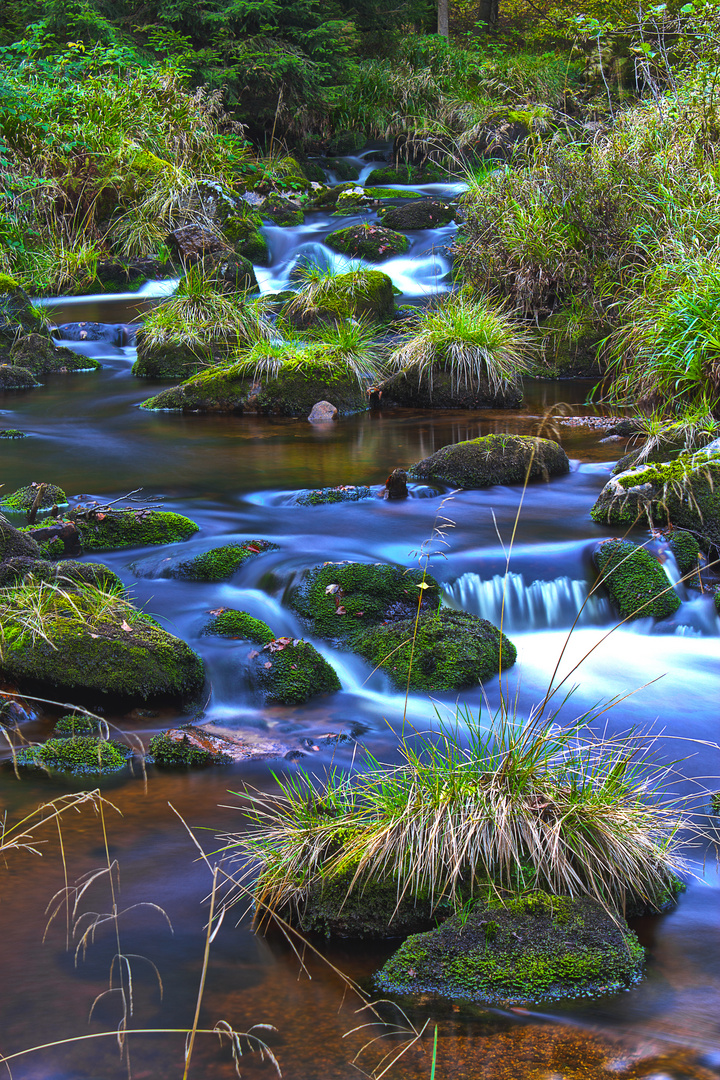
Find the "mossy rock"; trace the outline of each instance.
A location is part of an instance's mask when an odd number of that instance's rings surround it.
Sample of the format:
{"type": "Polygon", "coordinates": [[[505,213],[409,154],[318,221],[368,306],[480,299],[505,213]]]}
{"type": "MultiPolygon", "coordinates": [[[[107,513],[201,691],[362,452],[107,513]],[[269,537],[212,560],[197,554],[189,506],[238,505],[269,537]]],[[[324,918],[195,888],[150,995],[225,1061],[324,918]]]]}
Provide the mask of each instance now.
{"type": "Polygon", "coordinates": [[[432,367],[421,374],[415,368],[398,372],[383,382],[381,387],[384,404],[391,403],[409,408],[438,409],[518,408],[522,402],[522,389],[518,386],[510,386],[503,390],[493,389],[487,378],[473,379],[460,385],[449,369],[446,362],[438,361],[432,367]]]}
{"type": "Polygon", "coordinates": [[[446,182],[448,178],[447,171],[434,163],[428,162],[421,166],[413,166],[405,164],[399,164],[395,167],[379,168],[372,170],[366,180],[366,186],[387,186],[397,184],[419,184],[435,182],[446,182]]]}
{"type": "Polygon", "coordinates": [[[292,307],[285,309],[285,316],[293,325],[300,326],[325,321],[335,321],[363,317],[375,322],[385,322],[393,316],[395,309],[395,296],[391,277],[378,270],[358,270],[329,277],[315,292],[314,299],[315,307],[312,317],[308,319],[292,314],[292,307]]]}
{"type": "Polygon", "coordinates": [[[389,564],[329,563],[306,572],[298,586],[290,594],[290,604],[318,636],[330,639],[354,639],[363,630],[384,621],[407,619],[416,616],[418,605],[418,596],[421,591],[423,610],[436,610],[439,603],[440,592],[437,580],[415,568],[409,570],[389,564]],[[420,590],[420,584],[428,587],[420,590]]]}
{"type": "Polygon", "coordinates": [[[333,504],[344,502],[354,502],[368,499],[373,497],[372,489],[366,486],[345,485],[305,491],[297,497],[297,505],[310,506],[333,504]]]}
{"type": "Polygon", "coordinates": [[[516,647],[492,624],[469,613],[443,608],[438,611],[424,613],[417,622],[411,618],[371,628],[354,639],[354,647],[373,667],[382,669],[396,687],[422,691],[448,691],[474,686],[499,676],[501,658],[503,671],[512,666],[516,659],[516,647]]]}
{"type": "Polygon", "coordinates": [[[720,550],[720,459],[710,454],[700,453],[684,454],[671,462],[644,465],[612,477],[602,490],[591,511],[592,520],[605,524],[627,527],[637,523],[648,523],[688,530],[698,537],[703,548],[720,550]]]}
{"type": "Polygon", "coordinates": [[[569,473],[569,461],[562,447],[554,441],[530,436],[506,435],[490,435],[446,446],[412,467],[407,473],[411,478],[446,484],[463,489],[483,488],[499,484],[521,484],[526,480],[547,479],[551,476],[569,473]]]}
{"type": "Polygon", "coordinates": [[[56,738],[67,737],[85,736],[98,737],[100,728],[100,721],[85,714],[70,713],[63,716],[58,719],[53,730],[53,734],[56,738]]]}
{"type": "Polygon", "coordinates": [[[188,645],[140,615],[127,630],[126,618],[111,616],[92,623],[83,621],[83,613],[87,608],[89,620],[93,605],[84,600],[80,589],[75,597],[80,613],[77,619],[61,616],[46,619],[46,638],[34,637],[9,618],[4,627],[3,655],[0,664],[3,675],[23,686],[29,683],[72,691],[89,691],[126,698],[143,699],[159,696],[177,699],[195,695],[203,686],[204,672],[202,660],[188,645]]]}
{"type": "Polygon", "coordinates": [[[223,224],[223,233],[226,239],[235,246],[235,251],[255,265],[267,266],[270,260],[268,244],[266,239],[260,230],[261,219],[234,214],[227,218],[223,224]]]}
{"type": "Polygon", "coordinates": [[[246,257],[238,253],[233,253],[223,258],[217,267],[217,274],[224,287],[225,291],[247,293],[259,293],[259,286],[252,262],[246,257]]]}
{"type": "Polygon", "coordinates": [[[651,617],[662,618],[672,614],[680,607],[680,602],[659,562],[645,549],[625,540],[614,538],[602,542],[593,556],[604,585],[615,607],[624,619],[651,617]]]}
{"type": "Polygon", "coordinates": [[[249,641],[264,645],[275,639],[275,635],[267,624],[243,611],[232,609],[224,609],[215,614],[213,618],[206,623],[202,632],[206,635],[214,635],[249,641]]]}
{"type": "Polygon", "coordinates": [[[364,190],[367,197],[373,200],[394,199],[402,199],[419,200],[423,199],[423,195],[419,192],[400,190],[396,188],[374,187],[365,186],[364,190]]]}
{"type": "Polygon", "coordinates": [[[215,764],[225,764],[231,760],[227,755],[195,745],[186,733],[183,738],[174,738],[166,732],[153,736],[150,740],[148,748],[149,755],[155,765],[164,768],[184,769],[196,767],[204,767],[215,764]]]}
{"type": "Polygon", "coordinates": [[[251,540],[243,542],[224,545],[177,563],[166,571],[167,576],[182,579],[198,581],[219,581],[229,579],[244,562],[263,552],[277,549],[277,545],[265,540],[251,540]]]}
{"type": "Polygon", "coordinates": [[[380,211],[379,215],[384,226],[401,232],[418,230],[435,229],[449,223],[454,219],[457,209],[437,200],[422,199],[412,202],[408,205],[388,207],[380,211]]]}
{"type": "MultiPolygon", "coordinates": [[[[619,459],[612,470],[615,475],[651,464],[661,464],[683,452],[685,448],[681,443],[654,445],[648,447],[646,443],[630,450],[619,459]]],[[[623,434],[611,428],[608,434],[623,434]]]]}
{"type": "Polygon", "coordinates": [[[43,768],[53,771],[84,775],[109,774],[119,771],[125,767],[131,754],[128,748],[116,742],[86,735],[79,735],[69,738],[50,738],[43,744],[23,748],[17,755],[18,764],[43,768]]]}
{"type": "MultiPolygon", "coordinates": [[[[42,484],[33,483],[4,496],[0,502],[0,509],[6,512],[25,513],[31,510],[42,484]]],[[[68,506],[68,498],[64,491],[56,485],[47,482],[39,506],[39,511],[49,511],[54,505],[61,506],[68,506]]]]}
{"type": "Polygon", "coordinates": [[[350,256],[361,258],[371,262],[379,262],[406,252],[409,247],[409,239],[402,234],[375,224],[368,223],[355,225],[334,232],[328,235],[325,242],[331,249],[350,256]]]}
{"type": "Polygon", "coordinates": [[[112,591],[118,595],[122,595],[123,587],[121,579],[110,569],[102,564],[90,562],[81,562],[73,560],[51,561],[41,558],[22,556],[17,556],[0,561],[0,586],[4,587],[18,584],[31,578],[36,582],[85,584],[89,584],[104,591],[112,591]]]}
{"type": "Polygon", "coordinates": [[[301,161],[300,166],[306,179],[312,183],[317,183],[324,184],[326,177],[326,171],[322,164],[318,161],[301,161]]]}
{"type": "Polygon", "coordinates": [[[40,558],[40,548],[37,542],[30,536],[14,527],[4,516],[0,513],[0,562],[18,558],[23,559],[36,560],[40,558]]]}
{"type": "Polygon", "coordinates": [[[37,387],[39,384],[31,372],[18,366],[4,364],[0,364],[0,391],[6,391],[28,389],[37,387]]]}
{"type": "Polygon", "coordinates": [[[325,363],[313,363],[313,347],[323,351],[323,358],[327,357],[327,348],[309,345],[299,361],[297,355],[289,348],[287,361],[274,376],[258,382],[249,377],[243,361],[226,367],[209,370],[144,402],[142,407],[153,410],[175,409],[187,412],[203,412],[306,417],[317,400],[327,400],[334,404],[341,415],[368,409],[367,393],[354,376],[350,376],[340,353],[337,371],[325,363]]]}
{"type": "Polygon", "coordinates": [[[428,897],[419,898],[407,895],[398,903],[398,889],[395,881],[357,883],[352,887],[352,874],[327,879],[309,890],[300,910],[297,921],[299,929],[305,933],[312,932],[328,937],[351,939],[384,939],[392,937],[403,937],[432,929],[452,913],[448,904],[434,906],[428,897]]]}
{"type": "MultiPolygon", "coordinates": [[[[137,358],[131,369],[134,376],[141,378],[166,379],[186,379],[200,370],[220,361],[221,357],[220,352],[205,342],[198,340],[194,342],[150,341],[141,328],[137,335],[137,358]]],[[[223,358],[227,360],[227,350],[223,358]]]]}
{"type": "MultiPolygon", "coordinates": [[[[0,345],[11,346],[20,334],[27,334],[39,332],[42,326],[42,318],[39,312],[35,309],[29,296],[9,275],[3,275],[0,284],[0,345]]],[[[0,389],[3,383],[0,378],[0,389]]]]}
{"type": "Polygon", "coordinates": [[[268,643],[253,661],[252,676],[258,687],[265,703],[269,705],[301,705],[319,695],[336,692],[341,689],[340,680],[332,667],[310,643],[301,640],[285,638],[268,643]]]}
{"type": "Polygon", "coordinates": [[[669,542],[670,548],[675,558],[681,574],[685,575],[697,569],[700,552],[700,546],[695,536],[684,530],[672,530],[669,542]]]}
{"type": "Polygon", "coordinates": [[[14,440],[19,439],[23,439],[29,437],[26,433],[18,429],[0,429],[0,439],[14,440]]]}
{"type": "Polygon", "coordinates": [[[503,906],[499,903],[477,904],[468,915],[452,917],[435,930],[409,937],[376,976],[375,982],[382,991],[402,994],[437,993],[447,997],[468,999],[496,1004],[532,1004],[566,998],[605,995],[632,986],[641,976],[645,953],[633,932],[620,921],[612,918],[599,904],[588,899],[568,899],[535,892],[503,906]]]}
{"type": "Polygon", "coordinates": [[[325,158],[325,165],[327,169],[331,170],[335,173],[338,180],[345,182],[354,182],[358,180],[360,175],[359,167],[342,158],[334,157],[325,158]]]}
{"type": "Polygon", "coordinates": [[[13,365],[37,375],[96,370],[102,365],[94,358],[80,355],[65,347],[56,347],[50,339],[37,333],[32,333],[19,339],[13,346],[10,354],[13,365]]]}
{"type": "Polygon", "coordinates": [[[129,547],[139,547],[184,541],[199,530],[199,525],[187,518],[174,512],[151,510],[109,510],[101,516],[86,515],[76,510],[66,515],[66,519],[73,522],[77,528],[84,551],[113,550],[129,547]]]}
{"type": "Polygon", "coordinates": [[[274,224],[281,227],[294,227],[304,223],[304,214],[302,208],[296,203],[278,196],[269,196],[264,202],[260,209],[263,218],[267,218],[274,224]]]}

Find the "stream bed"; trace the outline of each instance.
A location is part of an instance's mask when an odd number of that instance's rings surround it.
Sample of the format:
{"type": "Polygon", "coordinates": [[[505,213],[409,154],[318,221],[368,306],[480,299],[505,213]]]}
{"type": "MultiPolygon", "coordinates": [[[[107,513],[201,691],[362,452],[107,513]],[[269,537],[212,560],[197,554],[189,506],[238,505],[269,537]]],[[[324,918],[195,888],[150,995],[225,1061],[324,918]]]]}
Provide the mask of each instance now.
{"type": "MultiPolygon", "coordinates": [[[[506,486],[449,495],[414,485],[406,502],[368,501],[316,507],[295,505],[297,490],[341,484],[382,485],[392,469],[407,466],[449,443],[493,432],[535,433],[545,410],[559,402],[580,405],[590,389],[589,382],[530,382],[520,411],[474,412],[379,410],[316,427],[305,421],[151,413],[138,407],[158,386],[132,377],[133,347],[67,342],[102,361],[98,373],[47,377],[44,388],[0,399],[0,426],[22,429],[30,438],[0,443],[1,479],[6,492],[34,480],[58,483],[70,494],[108,501],[137,489],[199,523],[200,533],[173,548],[103,553],[99,558],[119,574],[137,602],[204,656],[208,675],[203,721],[279,741],[297,751],[290,760],[237,764],[188,773],[138,769],[103,782],[102,791],[119,812],[105,810],[111,856],[120,867],[122,950],[152,960],[163,981],[163,999],[150,963],[134,961],[134,1028],[182,1029],[191,1026],[202,968],[210,875],[178,813],[208,853],[218,848],[217,834],[243,828],[242,787],[273,788],[273,774],[350,767],[364,746],[383,761],[394,761],[405,715],[423,731],[455,715],[456,694],[404,697],[359,657],[313,641],[338,671],[343,690],[302,707],[259,707],[242,675],[247,644],[201,636],[208,611],[221,606],[241,608],[269,623],[277,636],[304,632],[283,598],[305,568],[330,560],[389,561],[412,567],[440,512],[452,521],[445,554],[429,563],[451,604],[498,622],[508,548],[522,492],[506,486]],[[152,577],[153,561],[247,538],[271,539],[279,548],[252,559],[227,582],[203,584],[152,577]],[[350,737],[331,746],[318,741],[327,733],[350,737]]],[[[409,1036],[391,1029],[428,1030],[386,1073],[393,1080],[430,1077],[432,1032],[438,1026],[437,1077],[506,1080],[647,1076],[657,1080],[720,1078],[720,891],[715,864],[698,850],[687,852],[696,873],[674,912],[635,925],[649,954],[645,979],[622,995],[555,1005],[549,1011],[513,1010],[424,998],[379,1007],[387,1026],[346,1034],[371,1020],[335,969],[369,989],[371,975],[397,945],[315,942],[330,963],[307,954],[307,971],[280,935],[255,936],[242,903],[228,914],[212,945],[200,1021],[207,1029],[223,1019],[242,1032],[258,1024],[288,1080],[341,1080],[375,1070],[383,1053],[400,1051],[409,1036]],[[385,1038],[361,1051],[376,1033],[385,1038]]],[[[682,790],[720,787],[718,656],[720,624],[711,599],[678,588],[684,602],[672,620],[642,620],[615,630],[613,611],[602,596],[587,605],[573,634],[569,631],[594,579],[593,546],[611,531],[592,522],[588,512],[626,442],[603,442],[601,429],[565,426],[559,432],[573,467],[568,475],[527,488],[510,557],[504,629],[518,647],[518,663],[503,679],[521,714],[542,700],[555,668],[561,720],[570,720],[602,702],[624,698],[599,721],[613,731],[652,727],[658,734],[657,754],[666,761],[684,757],[682,790]]],[[[122,1014],[116,992],[96,999],[106,989],[116,944],[114,932],[102,926],[84,955],[66,947],[65,914],[54,919],[44,939],[47,904],[66,881],[56,836],[50,831],[40,853],[13,853],[0,876],[0,1052],[10,1054],[36,1045],[116,1028],[122,1014]]],[[[12,1075],[23,1080],[113,1080],[128,1074],[112,1038],[102,1038],[36,1052],[12,1062],[12,1075]]],[[[432,235],[415,234],[409,255],[382,265],[409,303],[445,287],[450,226],[432,235]]],[[[339,220],[312,213],[299,229],[268,229],[273,264],[259,274],[262,290],[284,288],[299,251],[319,243],[339,220]]],[[[182,1076],[183,1035],[147,1034],[130,1038],[132,1077],[163,1080],[182,1076]]],[[[105,858],[100,819],[89,810],[66,819],[62,835],[70,882],[102,866],[105,858]]],[[[55,301],[53,319],[128,323],[167,282],[140,294],[55,301]]],[[[5,770],[0,771],[0,805],[14,821],[43,801],[83,786],[5,770]]],[[[198,1036],[190,1075],[215,1080],[234,1075],[229,1044],[198,1036]]],[[[116,715],[105,705],[107,720],[143,737],[196,717],[165,710],[116,715]]],[[[497,684],[461,694],[462,706],[482,722],[500,701],[497,684]]],[[[111,901],[106,876],[87,889],[78,911],[106,912],[111,901]]],[[[40,707],[23,734],[45,739],[60,710],[40,707]]],[[[252,1052],[241,1060],[243,1076],[271,1076],[272,1065],[252,1052]]]]}

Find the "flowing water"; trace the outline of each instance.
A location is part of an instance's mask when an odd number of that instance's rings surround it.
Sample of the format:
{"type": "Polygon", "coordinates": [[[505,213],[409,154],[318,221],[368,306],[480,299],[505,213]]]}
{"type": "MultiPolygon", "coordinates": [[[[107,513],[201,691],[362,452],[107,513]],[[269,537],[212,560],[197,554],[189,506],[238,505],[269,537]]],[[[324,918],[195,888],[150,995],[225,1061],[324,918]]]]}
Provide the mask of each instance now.
{"type": "MultiPolygon", "coordinates": [[[[136,489],[197,521],[202,531],[181,546],[103,554],[140,603],[203,655],[209,676],[204,720],[280,742],[295,752],[289,759],[184,773],[154,772],[108,780],[102,790],[120,812],[107,811],[110,852],[121,868],[121,948],[153,961],[163,980],[162,1002],[150,964],[134,960],[134,1028],[184,1028],[191,1024],[201,971],[210,876],[176,810],[208,852],[216,849],[215,835],[244,826],[239,791],[246,785],[272,789],[272,774],[351,766],[357,741],[383,760],[394,761],[405,702],[383,677],[354,655],[315,642],[340,673],[342,691],[299,708],[260,708],[245,678],[247,646],[200,635],[208,611],[220,605],[244,609],[268,622],[278,636],[303,632],[283,597],[304,569],[327,560],[356,559],[412,564],[433,530],[444,492],[415,485],[409,499],[309,507],[295,504],[298,489],[345,483],[381,485],[392,468],[409,465],[449,443],[491,432],[533,432],[545,408],[559,401],[582,402],[590,386],[581,382],[529,384],[523,409],[513,412],[372,412],[316,428],[305,421],[147,413],[137,406],[157,388],[132,377],[133,347],[83,342],[69,344],[103,362],[98,373],[49,377],[43,389],[0,400],[0,426],[22,428],[31,438],[0,444],[6,492],[33,479],[59,483],[73,496],[113,499],[136,489]],[[278,544],[219,585],[182,582],[156,576],[162,559],[201,552],[220,542],[257,537],[278,544]],[[329,748],[319,738],[331,732],[352,737],[329,748]]],[[[505,627],[519,650],[506,687],[523,712],[542,699],[556,666],[557,704],[574,687],[560,714],[569,720],[601,702],[624,698],[602,721],[612,730],[652,726],[660,735],[657,752],[668,760],[687,756],[686,776],[709,789],[719,786],[720,754],[712,745],[718,735],[718,619],[711,601],[677,587],[684,602],[674,618],[657,625],[648,619],[615,630],[612,609],[601,595],[582,606],[594,579],[591,557],[597,541],[611,532],[591,522],[588,511],[625,443],[603,443],[597,430],[567,426],[560,433],[573,467],[569,475],[529,486],[523,500],[506,586],[505,627]]],[[[437,1077],[537,1078],[634,1076],[720,1078],[720,963],[717,873],[702,851],[690,851],[696,874],[673,914],[641,921],[637,929],[650,954],[644,981],[620,996],[568,1003],[545,1011],[502,1010],[430,998],[402,1002],[407,1019],[387,1004],[380,1010],[388,1022],[431,1027],[386,1075],[411,1079],[430,1076],[429,1035],[438,1024],[437,1077]]],[[[66,950],[65,915],[61,914],[43,939],[48,901],[65,880],[52,829],[41,853],[11,853],[0,875],[0,1052],[115,1028],[121,1015],[117,992],[102,997],[117,943],[111,927],[100,928],[85,957],[66,950]]],[[[343,1080],[357,1074],[351,1060],[376,1031],[347,1033],[369,1020],[332,966],[308,957],[306,974],[286,942],[254,935],[240,906],[237,926],[228,915],[212,946],[200,1022],[203,1028],[225,1019],[240,1031],[261,1024],[288,1080],[343,1080]]],[[[513,522],[522,496],[518,487],[454,493],[440,511],[453,522],[444,554],[429,565],[451,604],[498,622],[513,522]]],[[[25,1078],[116,1078],[127,1074],[111,1038],[37,1052],[13,1063],[13,1076],[25,1078]]],[[[350,223],[315,212],[297,229],[268,228],[273,265],[259,272],[263,290],[285,287],[299,254],[339,265],[323,238],[334,228],[350,223]]],[[[409,303],[447,286],[449,228],[414,235],[409,255],[383,265],[409,303]]],[[[82,319],[126,324],[173,284],[155,282],[140,294],[54,301],[56,323],[82,319]]],[[[142,1035],[130,1040],[133,1077],[181,1077],[183,1036],[142,1035]]],[[[99,819],[88,812],[68,820],[63,833],[69,879],[99,868],[105,857],[99,819]]],[[[324,958],[365,987],[394,944],[319,943],[324,958]]],[[[41,776],[16,779],[9,768],[0,774],[1,798],[11,820],[69,788],[41,776]]],[[[191,1074],[213,1080],[233,1075],[229,1048],[205,1037],[197,1042],[191,1074]]],[[[118,716],[104,703],[107,719],[144,738],[188,717],[169,709],[118,716]]],[[[411,696],[407,713],[421,729],[453,714],[457,695],[411,696]]],[[[482,721],[500,700],[497,686],[461,694],[463,706],[482,721]]],[[[382,1042],[364,1051],[356,1063],[368,1072],[406,1037],[386,1029],[382,1042]]],[[[106,912],[111,901],[104,878],[85,893],[78,911],[106,912]]],[[[23,734],[46,738],[60,710],[39,707],[23,734]]],[[[242,1061],[244,1076],[271,1075],[252,1053],[242,1061]]],[[[447,196],[456,189],[434,185],[427,190],[447,196]]]]}

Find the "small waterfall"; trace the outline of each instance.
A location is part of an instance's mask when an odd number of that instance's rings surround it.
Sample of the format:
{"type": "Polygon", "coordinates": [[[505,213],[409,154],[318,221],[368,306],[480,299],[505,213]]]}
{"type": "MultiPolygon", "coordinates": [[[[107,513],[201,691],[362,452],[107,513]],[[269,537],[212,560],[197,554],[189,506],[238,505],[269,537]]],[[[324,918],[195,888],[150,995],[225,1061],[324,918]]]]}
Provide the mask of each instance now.
{"type": "MultiPolygon", "coordinates": [[[[508,631],[522,631],[560,628],[570,626],[577,616],[588,594],[589,588],[587,582],[563,576],[549,581],[537,580],[528,585],[521,573],[510,573],[505,577],[499,574],[485,581],[477,573],[464,573],[451,585],[445,587],[445,592],[452,603],[458,607],[498,625],[500,621],[504,594],[503,628],[508,631]]],[[[580,626],[601,625],[610,622],[613,616],[611,605],[604,597],[593,595],[585,605],[579,620],[580,626]]]]}

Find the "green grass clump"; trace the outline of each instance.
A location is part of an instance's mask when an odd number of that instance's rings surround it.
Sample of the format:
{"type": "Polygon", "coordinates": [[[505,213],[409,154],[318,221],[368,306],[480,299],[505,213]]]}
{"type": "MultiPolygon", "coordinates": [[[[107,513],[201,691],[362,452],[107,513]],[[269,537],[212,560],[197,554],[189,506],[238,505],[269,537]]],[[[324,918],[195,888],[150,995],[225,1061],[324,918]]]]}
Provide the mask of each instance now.
{"type": "Polygon", "coordinates": [[[330,563],[307,572],[298,587],[290,595],[291,606],[305,619],[318,636],[333,639],[353,638],[362,630],[388,619],[412,618],[417,613],[418,593],[422,590],[423,610],[433,610],[439,604],[439,586],[434,578],[418,569],[407,569],[387,564],[350,563],[330,563]],[[420,591],[419,585],[428,586],[420,591]]]}
{"type": "Polygon", "coordinates": [[[355,639],[355,649],[376,668],[386,671],[395,687],[423,691],[456,690],[486,682],[514,664],[517,656],[515,646],[492,624],[468,613],[444,608],[423,614],[416,624],[414,619],[405,619],[372,628],[355,639]]]}
{"type": "Polygon", "coordinates": [[[677,612],[681,602],[657,560],[643,548],[622,539],[612,539],[601,542],[594,557],[603,583],[623,619],[650,617],[662,618],[677,612]]]}
{"type": "Polygon", "coordinates": [[[311,266],[301,272],[302,286],[288,308],[288,315],[301,317],[312,315],[321,318],[330,318],[337,322],[362,317],[377,322],[386,320],[393,314],[395,302],[392,281],[387,275],[378,270],[371,270],[355,267],[341,274],[311,266]]]}
{"type": "Polygon", "coordinates": [[[148,753],[155,764],[162,767],[173,768],[203,767],[208,765],[226,763],[231,760],[228,756],[193,745],[186,734],[180,740],[172,738],[166,733],[162,733],[151,738],[148,748],[148,753]]]}
{"type": "Polygon", "coordinates": [[[117,772],[126,766],[129,755],[128,749],[118,743],[84,735],[68,738],[51,738],[43,744],[26,748],[18,753],[18,763],[25,765],[31,765],[74,774],[105,774],[117,772]]]}
{"type": "Polygon", "coordinates": [[[198,581],[219,581],[229,578],[246,561],[256,555],[266,551],[276,549],[276,545],[264,540],[251,540],[243,542],[225,545],[180,562],[168,572],[170,576],[198,581]]]}
{"type": "MultiPolygon", "coordinates": [[[[41,484],[33,483],[3,497],[0,501],[0,511],[21,513],[31,510],[39,491],[41,484]]],[[[39,510],[49,510],[53,505],[64,506],[68,505],[67,495],[59,486],[47,483],[39,505],[39,510]]]]}
{"type": "Polygon", "coordinates": [[[217,613],[203,628],[203,634],[216,635],[252,641],[261,644],[266,644],[274,639],[275,635],[267,624],[243,611],[228,609],[217,613]]]}
{"type": "Polygon", "coordinates": [[[420,311],[408,321],[403,341],[390,357],[390,365],[397,371],[416,372],[421,382],[426,382],[432,395],[433,372],[437,368],[451,373],[454,392],[473,386],[487,387],[492,395],[501,395],[518,386],[523,374],[529,370],[530,339],[517,321],[496,304],[487,299],[468,300],[461,295],[454,295],[420,311]]]}
{"type": "Polygon", "coordinates": [[[199,526],[188,518],[172,512],[152,510],[109,510],[101,516],[76,510],[67,515],[67,519],[74,522],[77,527],[84,551],[108,550],[171,543],[186,540],[199,530],[199,526]]]}

